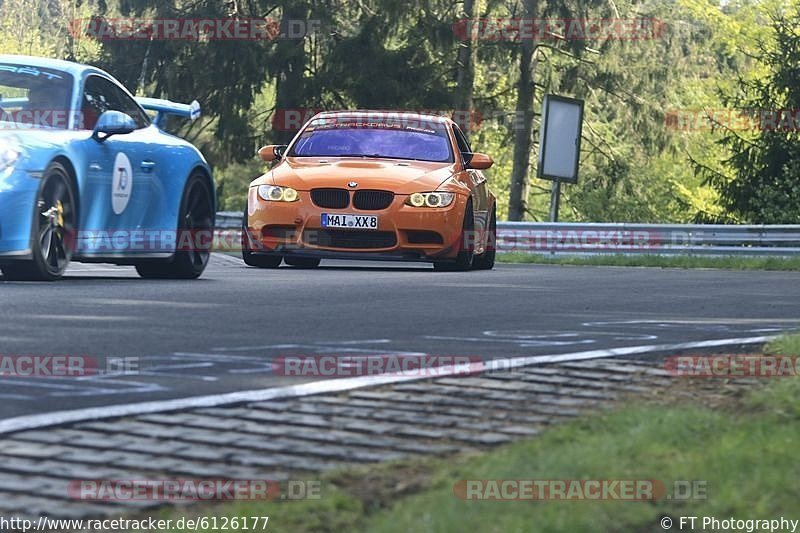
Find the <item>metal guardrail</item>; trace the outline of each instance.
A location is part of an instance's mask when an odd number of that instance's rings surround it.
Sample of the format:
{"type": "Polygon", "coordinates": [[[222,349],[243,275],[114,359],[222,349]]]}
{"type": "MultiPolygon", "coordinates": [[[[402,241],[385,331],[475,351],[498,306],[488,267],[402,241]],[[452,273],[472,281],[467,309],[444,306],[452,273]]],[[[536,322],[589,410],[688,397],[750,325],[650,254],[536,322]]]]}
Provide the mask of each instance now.
{"type": "MultiPolygon", "coordinates": [[[[705,225],[598,223],[556,223],[498,222],[497,250],[502,253],[512,252],[566,255],[628,254],[677,255],[715,255],[788,256],[800,254],[800,225],[705,225]]],[[[222,212],[217,214],[217,229],[224,233],[241,229],[242,214],[237,212],[222,212]]]]}
{"type": "Polygon", "coordinates": [[[219,230],[242,229],[243,212],[216,212],[216,228],[219,230]]]}
{"type": "Polygon", "coordinates": [[[692,225],[658,224],[554,223],[504,222],[498,224],[498,251],[507,252],[570,254],[647,254],[670,255],[773,255],[782,256],[800,254],[800,225],[771,226],[761,225],[692,225]]]}

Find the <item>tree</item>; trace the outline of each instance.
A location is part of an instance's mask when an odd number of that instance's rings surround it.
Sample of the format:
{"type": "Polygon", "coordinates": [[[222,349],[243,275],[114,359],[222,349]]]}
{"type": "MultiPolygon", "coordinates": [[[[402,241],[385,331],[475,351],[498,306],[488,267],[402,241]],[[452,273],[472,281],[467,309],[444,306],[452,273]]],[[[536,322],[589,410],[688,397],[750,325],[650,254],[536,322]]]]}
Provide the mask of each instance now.
{"type": "MultiPolygon", "coordinates": [[[[275,71],[276,79],[276,110],[296,110],[305,106],[308,100],[305,80],[307,65],[306,39],[283,39],[277,45],[274,56],[276,65],[275,71]]],[[[287,28],[291,21],[299,20],[304,21],[308,19],[309,7],[306,3],[289,1],[284,8],[281,23],[281,28],[287,28]]],[[[288,144],[295,132],[279,129],[275,134],[275,141],[281,144],[288,144]]]]}
{"type": "Polygon", "coordinates": [[[732,153],[724,162],[722,172],[701,164],[697,168],[719,192],[724,206],[735,220],[761,224],[787,224],[800,222],[800,113],[800,46],[800,6],[794,4],[789,9],[772,14],[773,39],[762,42],[756,59],[769,70],[765,77],[752,79],[739,78],[739,91],[731,95],[724,95],[724,101],[730,108],[743,111],[750,119],[753,130],[738,131],[726,124],[717,123],[716,127],[725,133],[719,143],[732,153]]]}
{"type": "MultiPolygon", "coordinates": [[[[534,50],[534,41],[529,38],[521,38],[520,42],[519,77],[517,84],[516,109],[516,115],[521,121],[515,133],[514,142],[513,164],[510,182],[510,193],[508,219],[512,221],[519,221],[523,219],[527,210],[528,186],[528,178],[530,167],[531,152],[533,140],[532,136],[534,117],[534,77],[535,73],[534,50]]],[[[529,20],[536,18],[538,13],[538,0],[523,0],[524,10],[524,17],[529,20]]]]}
{"type": "MultiPolygon", "coordinates": [[[[477,44],[475,36],[474,26],[469,22],[476,20],[478,11],[478,2],[474,0],[464,0],[462,17],[468,23],[464,25],[466,33],[458,44],[456,88],[456,110],[466,113],[466,116],[471,116],[474,109],[474,101],[473,96],[475,77],[475,69],[477,61],[477,44]]],[[[465,135],[469,135],[469,131],[465,131],[465,135]]]]}
{"type": "Polygon", "coordinates": [[[92,39],[75,38],[74,34],[80,20],[90,16],[93,2],[82,2],[74,0],[2,0],[0,4],[0,49],[1,53],[43,56],[90,62],[97,59],[100,49],[100,44],[92,39]]]}
{"type": "MultiPolygon", "coordinates": [[[[127,86],[146,92],[148,96],[163,97],[178,101],[198,100],[204,108],[205,118],[181,133],[191,140],[198,142],[215,165],[224,165],[253,156],[260,138],[251,131],[249,110],[266,81],[271,68],[278,61],[271,53],[275,46],[275,40],[193,40],[181,39],[113,40],[104,41],[104,53],[99,63],[127,86]],[[213,128],[213,139],[199,137],[205,128],[213,128]]],[[[179,0],[133,0],[108,3],[108,9],[96,14],[105,17],[136,17],[140,19],[249,19],[269,17],[272,12],[258,3],[245,1],[228,3],[210,0],[187,3],[179,0]]]]}

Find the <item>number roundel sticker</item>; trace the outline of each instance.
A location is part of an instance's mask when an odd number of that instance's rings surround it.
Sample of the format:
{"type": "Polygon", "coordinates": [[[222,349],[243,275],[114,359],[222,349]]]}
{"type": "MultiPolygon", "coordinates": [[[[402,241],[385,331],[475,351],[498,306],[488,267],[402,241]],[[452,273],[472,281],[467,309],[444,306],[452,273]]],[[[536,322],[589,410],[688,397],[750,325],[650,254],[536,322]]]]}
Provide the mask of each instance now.
{"type": "Polygon", "coordinates": [[[132,178],[132,168],[130,160],[125,154],[120,152],[117,155],[114,162],[112,185],[112,206],[113,212],[117,215],[123,214],[128,205],[132,192],[133,179],[132,178]]]}

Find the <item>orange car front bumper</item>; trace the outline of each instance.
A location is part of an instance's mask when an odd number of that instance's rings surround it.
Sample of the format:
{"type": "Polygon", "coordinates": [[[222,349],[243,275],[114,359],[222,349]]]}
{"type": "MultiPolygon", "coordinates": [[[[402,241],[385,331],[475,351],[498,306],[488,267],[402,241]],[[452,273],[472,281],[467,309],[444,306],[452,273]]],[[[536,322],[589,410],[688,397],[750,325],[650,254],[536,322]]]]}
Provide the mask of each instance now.
{"type": "Polygon", "coordinates": [[[299,191],[299,201],[289,203],[264,201],[257,194],[257,186],[249,190],[247,230],[250,250],[256,253],[341,258],[356,258],[425,261],[454,259],[463,243],[462,235],[464,215],[468,197],[457,194],[452,204],[446,208],[417,208],[405,205],[406,195],[396,195],[387,209],[372,211],[359,210],[351,206],[344,209],[323,208],[314,204],[309,191],[299,191]],[[378,217],[378,229],[327,229],[322,227],[323,213],[336,214],[370,215],[378,217]]]}

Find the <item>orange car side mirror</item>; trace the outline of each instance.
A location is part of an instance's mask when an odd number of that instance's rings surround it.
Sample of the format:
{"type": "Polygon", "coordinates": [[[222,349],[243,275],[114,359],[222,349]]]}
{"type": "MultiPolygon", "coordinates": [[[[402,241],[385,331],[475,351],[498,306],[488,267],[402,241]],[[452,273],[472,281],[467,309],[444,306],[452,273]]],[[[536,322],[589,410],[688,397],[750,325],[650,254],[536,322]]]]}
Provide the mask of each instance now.
{"type": "Polygon", "coordinates": [[[270,145],[261,148],[258,152],[259,157],[266,162],[270,162],[284,158],[283,157],[283,152],[286,148],[286,146],[270,145]]]}
{"type": "Polygon", "coordinates": [[[488,169],[493,166],[494,162],[492,158],[488,155],[481,153],[473,153],[470,161],[467,167],[478,170],[483,170],[488,169]]]}

